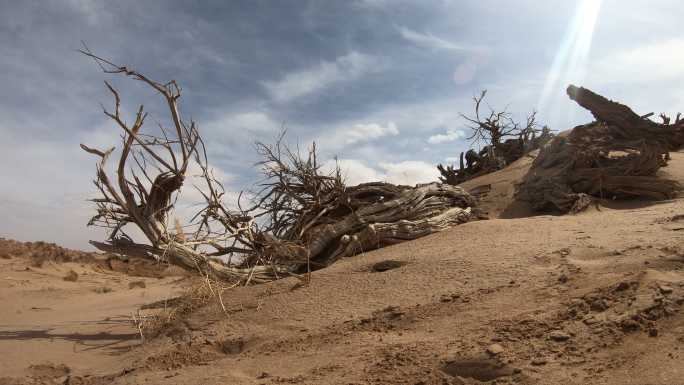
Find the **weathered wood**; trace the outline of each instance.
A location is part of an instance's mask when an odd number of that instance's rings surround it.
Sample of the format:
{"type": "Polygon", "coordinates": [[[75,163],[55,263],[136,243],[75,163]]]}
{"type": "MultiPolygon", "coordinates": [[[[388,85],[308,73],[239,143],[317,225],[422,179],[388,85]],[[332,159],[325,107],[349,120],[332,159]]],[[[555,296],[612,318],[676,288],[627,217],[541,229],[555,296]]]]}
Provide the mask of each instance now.
{"type": "MultiPolygon", "coordinates": [[[[684,121],[678,121],[673,124],[659,124],[637,114],[627,106],[608,99],[586,88],[570,85],[567,89],[567,93],[570,98],[582,107],[590,111],[597,121],[605,124],[600,128],[605,131],[599,135],[613,140],[626,142],[641,141],[654,145],[660,145],[669,149],[680,149],[684,143],[684,121]]],[[[582,137],[586,134],[578,130],[574,135],[582,137]]]]}
{"type": "Polygon", "coordinates": [[[375,183],[351,187],[356,199],[357,209],[331,223],[315,226],[300,239],[284,240],[269,236],[261,237],[262,244],[258,257],[272,261],[273,265],[258,265],[253,262],[252,267],[239,268],[228,266],[211,259],[175,240],[170,240],[155,247],[119,239],[102,242],[91,241],[92,245],[103,251],[148,259],[163,260],[188,270],[230,281],[245,282],[249,279],[255,283],[275,279],[311,267],[315,269],[327,266],[340,259],[389,245],[419,238],[471,220],[486,218],[476,207],[476,199],[460,187],[435,183],[413,187],[399,186],[383,183],[375,183]]]}
{"type": "Polygon", "coordinates": [[[655,199],[666,199],[672,197],[680,187],[677,182],[656,176],[656,172],[667,163],[669,149],[680,148],[684,142],[684,125],[678,120],[673,124],[659,124],[643,118],[624,105],[610,100],[587,89],[570,85],[567,90],[569,97],[594,115],[596,122],[576,127],[567,134],[558,136],[541,149],[530,170],[517,190],[516,196],[520,199],[529,202],[535,210],[557,210],[563,212],[577,211],[587,206],[587,195],[602,198],[648,197],[655,199]]]}
{"type": "MultiPolygon", "coordinates": [[[[459,187],[443,184],[433,183],[411,188],[404,187],[395,198],[385,200],[381,194],[376,197],[376,202],[360,207],[333,223],[319,226],[311,230],[307,249],[312,261],[319,265],[327,265],[343,257],[412,239],[418,238],[475,219],[482,218],[482,214],[476,210],[476,199],[459,187]]],[[[392,186],[387,184],[370,184],[355,187],[357,195],[365,191],[372,192],[379,186],[386,187],[392,186]]]]}
{"type": "Polygon", "coordinates": [[[107,84],[115,99],[115,112],[104,112],[123,132],[123,147],[119,157],[116,178],[109,178],[106,162],[114,150],[102,151],[82,145],[83,150],[99,158],[95,183],[102,196],[93,200],[98,210],[89,224],[101,226],[111,230],[106,242],[90,242],[102,251],[167,262],[197,273],[240,284],[258,283],[327,266],[342,258],[368,250],[424,236],[470,220],[482,218],[475,198],[459,187],[437,183],[415,186],[398,186],[386,183],[371,183],[347,187],[339,169],[329,174],[322,172],[317,161],[315,143],[305,157],[283,145],[281,136],[273,145],[257,143],[257,151],[263,160],[259,164],[264,177],[250,207],[245,209],[237,202],[240,211],[229,210],[223,201],[224,190],[209,167],[203,142],[194,122],[183,122],[177,106],[182,92],[175,82],[158,83],[127,67],[117,66],[84,50],[86,55],[96,60],[105,72],[125,75],[143,82],[158,92],[168,106],[174,128],[168,132],[161,128],[161,136],[142,132],[146,114],[142,106],[138,109],[133,126],[128,126],[121,117],[119,92],[107,84]],[[175,200],[182,188],[191,162],[200,169],[204,185],[198,188],[206,202],[193,218],[182,223],[176,217],[169,221],[175,200]],[[136,225],[149,243],[135,243],[123,230],[127,224],[136,225]],[[143,175],[147,183],[143,183],[137,175],[143,175]]]}

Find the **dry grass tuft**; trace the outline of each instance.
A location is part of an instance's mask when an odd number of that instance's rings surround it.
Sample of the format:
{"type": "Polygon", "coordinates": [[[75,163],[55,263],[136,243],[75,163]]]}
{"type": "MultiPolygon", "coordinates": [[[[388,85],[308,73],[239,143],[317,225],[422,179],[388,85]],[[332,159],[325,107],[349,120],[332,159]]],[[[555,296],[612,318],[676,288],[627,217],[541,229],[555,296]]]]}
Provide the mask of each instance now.
{"type": "Polygon", "coordinates": [[[234,286],[228,286],[224,283],[205,278],[188,289],[186,293],[178,297],[156,302],[142,307],[141,310],[148,309],[161,309],[155,314],[143,316],[139,312],[134,321],[144,337],[144,339],[151,339],[163,335],[165,331],[174,329],[183,321],[196,311],[214,303],[224,314],[228,314],[222,299],[222,292],[234,286]]]}

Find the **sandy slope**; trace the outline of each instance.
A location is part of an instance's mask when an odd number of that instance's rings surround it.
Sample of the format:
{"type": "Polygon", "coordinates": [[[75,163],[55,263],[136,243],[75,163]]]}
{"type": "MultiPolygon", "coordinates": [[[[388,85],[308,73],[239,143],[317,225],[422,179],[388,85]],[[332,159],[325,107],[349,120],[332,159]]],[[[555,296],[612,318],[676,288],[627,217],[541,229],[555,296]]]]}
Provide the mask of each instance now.
{"type": "MultiPolygon", "coordinates": [[[[473,186],[492,182],[494,188],[483,204],[498,219],[469,223],[425,238],[347,259],[315,274],[307,287],[292,279],[223,292],[224,311],[215,303],[197,312],[163,336],[134,349],[126,348],[137,343],[135,328],[122,320],[140,304],[170,295],[175,289],[170,278],[149,281],[146,291],[126,287],[130,277],[92,272],[93,281],[65,282],[59,277],[70,267],[62,265],[38,271],[21,272],[21,260],[0,261],[0,281],[0,358],[2,383],[229,384],[482,384],[684,384],[684,217],[684,201],[605,203],[580,215],[523,217],[526,207],[511,204],[511,187],[524,173],[531,159],[523,159],[508,169],[471,182],[473,186]],[[372,264],[389,259],[405,262],[404,266],[384,272],[372,272],[372,264]],[[104,284],[116,290],[102,295],[91,291],[104,284]],[[28,369],[29,365],[48,361],[51,365],[28,369]],[[49,330],[47,335],[23,330],[49,330]],[[77,332],[78,338],[64,337],[77,332]]],[[[675,154],[665,173],[684,181],[684,154],[675,154]]]]}
{"type": "MultiPolygon", "coordinates": [[[[32,365],[47,365],[39,368],[44,371],[53,363],[66,364],[72,371],[104,374],[123,365],[120,354],[139,344],[140,336],[131,319],[134,312],[143,304],[177,295],[182,286],[178,276],[158,279],[129,276],[87,263],[62,263],[46,262],[39,268],[25,258],[0,259],[0,376],[19,376],[34,372],[36,368],[28,369],[32,365]],[[79,276],[75,282],[62,279],[72,270],[79,276]],[[131,282],[137,283],[133,288],[128,287],[131,282]]],[[[55,373],[60,373],[61,369],[57,368],[55,373]]]]}

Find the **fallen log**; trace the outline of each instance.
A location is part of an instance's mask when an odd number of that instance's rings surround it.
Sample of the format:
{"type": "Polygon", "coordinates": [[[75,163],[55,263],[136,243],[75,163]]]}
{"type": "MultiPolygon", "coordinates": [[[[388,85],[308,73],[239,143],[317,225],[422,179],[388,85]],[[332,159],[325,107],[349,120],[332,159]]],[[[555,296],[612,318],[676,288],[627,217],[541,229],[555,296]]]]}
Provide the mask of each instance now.
{"type": "Polygon", "coordinates": [[[428,235],[471,220],[486,218],[476,207],[477,203],[476,199],[460,187],[437,183],[426,184],[414,187],[393,185],[386,183],[369,183],[350,188],[350,205],[356,208],[343,217],[330,224],[326,224],[313,228],[310,232],[306,250],[311,257],[311,262],[318,266],[326,266],[341,258],[428,235]],[[359,205],[359,199],[365,202],[359,205]]]}
{"type": "MultiPolygon", "coordinates": [[[[107,242],[90,241],[91,244],[102,251],[141,258],[158,260],[162,259],[187,270],[214,277],[226,281],[240,283],[259,283],[328,266],[340,259],[390,245],[419,238],[472,220],[485,219],[486,215],[478,209],[476,199],[460,187],[436,183],[415,186],[399,186],[379,182],[350,187],[350,193],[347,198],[348,212],[341,217],[335,214],[318,216],[318,220],[323,223],[313,227],[297,239],[280,239],[268,234],[261,234],[260,243],[256,248],[253,255],[245,254],[245,260],[239,265],[229,266],[207,256],[173,239],[157,246],[135,243],[124,238],[111,239],[107,242]]],[[[337,210],[327,210],[331,214],[337,210]]]]}
{"type": "Polygon", "coordinates": [[[516,197],[531,204],[534,209],[539,211],[556,210],[564,213],[580,211],[588,205],[592,197],[616,199],[642,197],[665,199],[673,197],[680,188],[679,183],[656,176],[657,171],[666,164],[670,150],[680,148],[684,143],[684,122],[679,117],[672,123],[666,118],[661,125],[635,113],[627,106],[610,100],[587,89],[570,85],[567,90],[569,98],[590,111],[597,120],[592,123],[575,127],[568,133],[559,135],[542,148],[523,181],[517,188],[516,197]]]}

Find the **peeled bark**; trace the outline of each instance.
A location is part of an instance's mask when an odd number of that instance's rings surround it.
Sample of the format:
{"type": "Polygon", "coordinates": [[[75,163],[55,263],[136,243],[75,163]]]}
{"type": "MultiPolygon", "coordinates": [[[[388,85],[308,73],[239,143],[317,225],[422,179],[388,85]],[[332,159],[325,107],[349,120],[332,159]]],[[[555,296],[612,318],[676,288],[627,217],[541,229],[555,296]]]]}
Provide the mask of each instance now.
{"type": "MultiPolygon", "coordinates": [[[[366,203],[333,223],[317,226],[310,231],[307,251],[311,257],[311,261],[318,266],[326,266],[341,258],[388,245],[418,238],[475,219],[485,217],[476,208],[476,199],[460,187],[436,183],[421,185],[415,187],[399,186],[383,183],[371,183],[350,188],[352,196],[362,197],[366,203]]],[[[349,203],[359,205],[352,198],[349,203]]]]}

